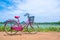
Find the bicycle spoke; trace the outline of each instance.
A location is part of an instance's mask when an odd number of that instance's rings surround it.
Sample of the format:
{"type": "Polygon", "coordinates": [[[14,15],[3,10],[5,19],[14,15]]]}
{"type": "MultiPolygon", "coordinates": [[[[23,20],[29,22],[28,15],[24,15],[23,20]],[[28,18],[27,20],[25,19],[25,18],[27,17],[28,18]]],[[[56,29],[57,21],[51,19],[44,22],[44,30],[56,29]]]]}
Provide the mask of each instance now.
{"type": "Polygon", "coordinates": [[[13,26],[18,23],[14,22],[16,21],[10,21],[12,22],[8,21],[5,26],[5,28],[4,28],[6,33],[9,34],[14,34],[18,31],[12,29],[12,25],[13,26]]]}

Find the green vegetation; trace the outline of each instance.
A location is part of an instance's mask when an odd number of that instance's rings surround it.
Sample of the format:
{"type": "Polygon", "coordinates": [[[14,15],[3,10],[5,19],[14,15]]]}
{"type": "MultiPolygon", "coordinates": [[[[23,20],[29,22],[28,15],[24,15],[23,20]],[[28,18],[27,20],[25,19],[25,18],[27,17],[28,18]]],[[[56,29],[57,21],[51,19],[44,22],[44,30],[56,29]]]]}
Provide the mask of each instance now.
{"type": "MultiPolygon", "coordinates": [[[[48,27],[42,28],[43,27],[36,28],[34,29],[38,32],[47,32],[51,31],[60,32],[60,27],[54,27],[50,26],[52,27],[48,27]]],[[[2,26],[0,26],[0,31],[4,31],[4,27],[2,26]]],[[[25,27],[24,32],[27,32],[26,28],[25,27]]],[[[29,27],[29,31],[32,31],[31,27],[30,29],[29,27]]],[[[9,29],[8,27],[7,29],[9,29]]]]}
{"type": "MultiPolygon", "coordinates": [[[[59,25],[59,27],[54,26],[54,28],[52,25],[49,27],[43,27],[45,28],[41,27],[35,28],[36,31],[41,32],[46,32],[53,31],[60,32],[60,27],[59,25]]],[[[43,23],[35,23],[35,25],[45,24],[59,24],[60,25],[60,23],[60,22],[47,22],[43,23]]],[[[4,26],[0,25],[0,31],[4,31],[4,26]]],[[[26,32],[27,32],[26,28],[25,27],[23,31],[26,32]]],[[[4,24],[6,22],[0,22],[0,24],[4,24]]],[[[29,27],[29,31],[32,31],[31,27],[30,29],[29,27]]],[[[7,28],[8,30],[10,29],[8,28],[7,28]]]]}
{"type": "MultiPolygon", "coordinates": [[[[47,32],[51,31],[54,32],[52,31],[59,32],[60,32],[60,27],[48,27],[44,28],[40,27],[39,28],[35,28],[35,31],[40,32],[47,32]]],[[[31,27],[30,29],[29,27],[29,31],[32,31],[31,27]]],[[[27,32],[26,29],[23,31],[27,32]]]]}
{"type": "Polygon", "coordinates": [[[4,31],[4,26],[0,26],[0,31],[4,31]]]}
{"type": "Polygon", "coordinates": [[[34,23],[37,24],[60,24],[60,21],[56,22],[48,22],[38,23],[34,23]]]}
{"type": "Polygon", "coordinates": [[[46,32],[53,31],[60,32],[60,27],[49,27],[43,28],[41,27],[36,29],[40,32],[41,31],[42,32],[46,32]]]}

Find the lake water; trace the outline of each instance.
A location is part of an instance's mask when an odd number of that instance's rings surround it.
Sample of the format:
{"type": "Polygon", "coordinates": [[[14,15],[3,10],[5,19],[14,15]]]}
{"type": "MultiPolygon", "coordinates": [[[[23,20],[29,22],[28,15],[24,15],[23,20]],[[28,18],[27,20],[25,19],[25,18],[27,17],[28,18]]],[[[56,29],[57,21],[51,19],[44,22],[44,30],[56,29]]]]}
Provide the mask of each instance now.
{"type": "Polygon", "coordinates": [[[0,26],[3,26],[5,24],[0,24],[0,26]]]}
{"type": "MultiPolygon", "coordinates": [[[[60,25],[58,24],[38,24],[39,27],[60,27],[60,25]]],[[[4,26],[4,24],[0,24],[0,26],[4,26]]],[[[34,25],[35,28],[37,25],[34,25]]]]}
{"type": "Polygon", "coordinates": [[[58,24],[40,24],[37,26],[42,27],[60,27],[60,25],[58,24]]]}

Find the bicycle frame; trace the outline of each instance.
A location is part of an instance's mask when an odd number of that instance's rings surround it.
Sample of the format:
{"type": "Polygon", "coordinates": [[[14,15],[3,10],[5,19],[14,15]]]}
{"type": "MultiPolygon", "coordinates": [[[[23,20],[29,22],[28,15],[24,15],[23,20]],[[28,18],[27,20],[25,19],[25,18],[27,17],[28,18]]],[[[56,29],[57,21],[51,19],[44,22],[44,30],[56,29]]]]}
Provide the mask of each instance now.
{"type": "MultiPolygon", "coordinates": [[[[30,22],[30,18],[29,14],[24,15],[28,17],[28,18],[25,25],[26,25],[27,28],[29,25],[32,27],[33,22],[30,22]]],[[[22,28],[22,25],[20,25],[20,22],[18,17],[17,19],[18,27],[21,26],[22,28]]]]}
{"type": "MultiPolygon", "coordinates": [[[[26,24],[28,28],[28,25],[32,26],[33,22],[30,22],[30,18],[33,17],[34,19],[34,16],[30,16],[29,13],[27,13],[23,16],[27,16],[28,20],[27,18],[26,24]]],[[[20,20],[19,22],[19,18],[17,18],[18,21],[17,21],[19,25],[20,20]]],[[[19,16],[18,15],[18,17],[19,17],[19,16]]]]}
{"type": "MultiPolygon", "coordinates": [[[[32,24],[29,19],[26,21],[26,25],[28,28],[28,25],[32,26],[32,24]]],[[[17,21],[18,25],[20,25],[20,22],[18,18],[17,21]]]]}

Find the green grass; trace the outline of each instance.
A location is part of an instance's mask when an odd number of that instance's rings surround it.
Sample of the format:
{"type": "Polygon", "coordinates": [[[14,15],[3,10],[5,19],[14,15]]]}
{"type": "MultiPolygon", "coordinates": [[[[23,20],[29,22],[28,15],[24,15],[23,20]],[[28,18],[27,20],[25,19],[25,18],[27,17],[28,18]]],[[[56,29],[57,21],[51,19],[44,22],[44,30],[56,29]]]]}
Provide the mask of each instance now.
{"type": "MultiPolygon", "coordinates": [[[[60,32],[60,27],[55,27],[49,26],[51,27],[44,27],[46,28],[38,27],[40,28],[35,28],[35,31],[40,32],[47,32],[51,31],[54,32],[52,31],[56,32],[60,32]]],[[[0,31],[4,31],[4,26],[0,26],[0,31]]],[[[27,32],[26,28],[24,28],[24,32],[27,32]]],[[[30,29],[29,27],[29,31],[32,31],[31,27],[30,29]]],[[[8,28],[7,28],[8,30],[10,29],[8,28]]]]}
{"type": "Polygon", "coordinates": [[[4,26],[0,26],[0,31],[4,31],[4,26]]]}
{"type": "Polygon", "coordinates": [[[45,32],[53,31],[52,32],[54,31],[57,32],[60,32],[60,27],[50,27],[42,28],[40,27],[38,31],[45,32]]]}

